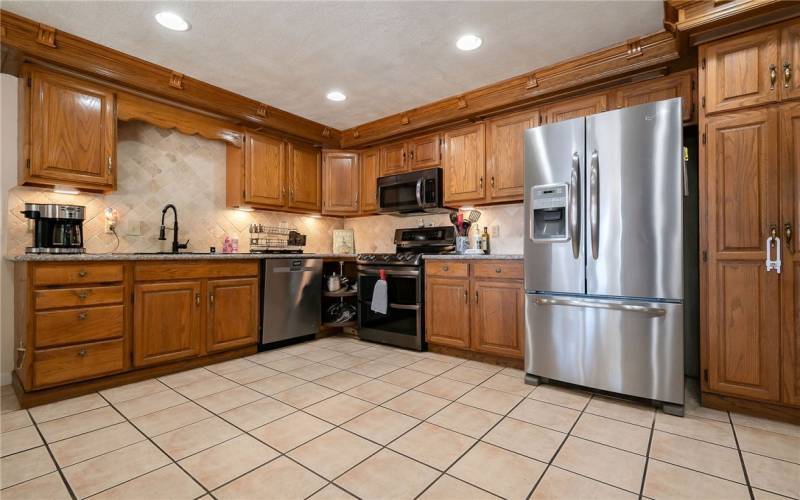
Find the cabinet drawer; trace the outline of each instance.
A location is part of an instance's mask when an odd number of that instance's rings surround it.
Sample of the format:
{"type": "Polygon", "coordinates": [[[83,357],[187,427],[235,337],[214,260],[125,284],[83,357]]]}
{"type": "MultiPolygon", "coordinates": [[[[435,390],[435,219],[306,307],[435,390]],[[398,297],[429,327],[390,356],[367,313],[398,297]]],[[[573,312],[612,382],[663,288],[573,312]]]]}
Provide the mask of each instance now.
{"type": "Polygon", "coordinates": [[[38,290],[34,292],[34,301],[36,310],[42,310],[66,307],[75,307],[110,304],[121,303],[123,300],[123,286],[109,286],[107,287],[73,288],[65,289],[38,290]]]}
{"type": "Polygon", "coordinates": [[[123,339],[101,342],[44,350],[35,352],[33,365],[34,385],[38,387],[63,383],[99,376],[122,370],[124,366],[124,358],[123,339]]]}
{"type": "Polygon", "coordinates": [[[226,262],[146,262],[136,264],[134,275],[137,281],[214,278],[225,277],[243,277],[258,276],[259,270],[259,263],[255,260],[242,260],[244,261],[226,262]]]}
{"type": "Polygon", "coordinates": [[[427,275],[436,276],[463,277],[468,277],[469,273],[468,263],[459,261],[448,261],[438,262],[430,261],[426,263],[425,271],[427,275]]]}
{"type": "Polygon", "coordinates": [[[34,339],[36,347],[38,348],[119,337],[123,336],[124,324],[124,305],[115,305],[113,306],[105,306],[42,312],[35,313],[34,339]]]}
{"type": "Polygon", "coordinates": [[[495,278],[518,279],[523,279],[524,274],[522,262],[512,262],[494,261],[492,262],[477,262],[473,264],[473,272],[475,278],[495,278]]]}
{"type": "Polygon", "coordinates": [[[118,282],[123,280],[123,265],[120,263],[110,263],[106,264],[68,264],[53,266],[38,266],[34,269],[33,278],[33,284],[37,286],[68,285],[92,283],[118,282]]]}

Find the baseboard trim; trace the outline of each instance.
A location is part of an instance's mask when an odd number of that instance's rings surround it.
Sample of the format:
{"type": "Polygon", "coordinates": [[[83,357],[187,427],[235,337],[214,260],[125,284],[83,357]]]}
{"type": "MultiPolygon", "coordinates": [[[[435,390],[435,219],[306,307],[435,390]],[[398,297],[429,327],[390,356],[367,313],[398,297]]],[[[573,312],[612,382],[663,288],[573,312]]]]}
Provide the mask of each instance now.
{"type": "Polygon", "coordinates": [[[707,392],[701,392],[701,406],[719,410],[736,412],[770,419],[783,421],[795,424],[800,424],[800,407],[794,407],[775,404],[767,402],[750,400],[707,392]]]}

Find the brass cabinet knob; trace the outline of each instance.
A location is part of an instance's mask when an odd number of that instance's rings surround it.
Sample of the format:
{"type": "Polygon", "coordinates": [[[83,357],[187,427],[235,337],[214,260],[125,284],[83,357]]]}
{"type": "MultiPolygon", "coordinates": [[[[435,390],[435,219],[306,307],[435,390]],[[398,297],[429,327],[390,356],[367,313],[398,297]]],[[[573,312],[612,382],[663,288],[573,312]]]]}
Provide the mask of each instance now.
{"type": "Polygon", "coordinates": [[[82,312],[78,314],[78,319],[81,320],[85,320],[87,317],[87,312],[82,312]]]}
{"type": "Polygon", "coordinates": [[[495,272],[499,274],[500,273],[502,272],[502,268],[500,267],[496,267],[495,272]]]}
{"type": "Polygon", "coordinates": [[[80,270],[78,273],[78,276],[82,278],[87,276],[88,274],[88,272],[84,270],[80,270]]]}
{"type": "Polygon", "coordinates": [[[443,270],[444,271],[449,271],[449,267],[446,263],[445,266],[444,264],[442,268],[443,270]]]}
{"type": "Polygon", "coordinates": [[[87,355],[87,351],[84,349],[78,352],[78,354],[79,356],[84,357],[87,355]]]}

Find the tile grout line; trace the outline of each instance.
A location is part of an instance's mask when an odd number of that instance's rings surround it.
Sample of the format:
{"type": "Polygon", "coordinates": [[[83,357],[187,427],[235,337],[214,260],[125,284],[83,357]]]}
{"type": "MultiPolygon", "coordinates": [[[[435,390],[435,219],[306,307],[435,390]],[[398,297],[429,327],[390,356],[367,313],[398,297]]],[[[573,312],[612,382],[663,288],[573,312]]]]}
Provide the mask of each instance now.
{"type": "Polygon", "coordinates": [[[755,500],[753,489],[751,484],[749,478],[746,467],[741,448],[740,447],[736,430],[731,417],[730,412],[728,412],[728,416],[730,425],[732,430],[735,442],[737,451],[740,461],[746,484],[751,500],[755,500]]]}
{"type": "MultiPolygon", "coordinates": [[[[65,476],[60,465],[57,461],[42,433],[30,412],[28,411],[29,416],[33,422],[33,424],[43,443],[59,475],[72,499],[76,500],[77,496],[73,490],[72,486],[70,485],[65,476]]],[[[33,478],[18,484],[22,484],[36,478],[33,478]]],[[[42,477],[47,474],[45,474],[36,477],[42,477]]]]}
{"type": "Polygon", "coordinates": [[[652,444],[654,434],[656,418],[657,418],[657,413],[654,413],[651,424],[651,427],[648,441],[647,450],[645,456],[645,463],[639,493],[639,499],[641,500],[643,498],[643,494],[647,473],[650,457],[650,452],[652,444]]]}
{"type": "Polygon", "coordinates": [[[563,447],[568,440],[572,432],[584,414],[587,408],[595,396],[592,392],[589,398],[575,420],[561,443],[553,455],[548,462],[545,468],[526,497],[529,500],[553,463],[563,447]]]}

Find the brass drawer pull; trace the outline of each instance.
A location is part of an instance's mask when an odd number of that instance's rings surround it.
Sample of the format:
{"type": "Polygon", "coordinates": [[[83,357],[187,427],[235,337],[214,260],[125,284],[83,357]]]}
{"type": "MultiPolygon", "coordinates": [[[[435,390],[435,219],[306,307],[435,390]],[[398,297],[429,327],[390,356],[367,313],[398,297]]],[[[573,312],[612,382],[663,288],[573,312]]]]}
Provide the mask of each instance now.
{"type": "Polygon", "coordinates": [[[770,86],[770,90],[774,90],[775,89],[775,85],[777,78],[777,74],[776,65],[774,64],[770,64],[769,67],[770,86]]]}
{"type": "Polygon", "coordinates": [[[496,267],[495,270],[495,272],[499,274],[500,273],[502,273],[502,268],[500,267],[496,267]]]}
{"type": "Polygon", "coordinates": [[[449,271],[449,267],[446,263],[444,266],[443,264],[442,270],[445,271],[449,271]]]}
{"type": "Polygon", "coordinates": [[[87,317],[87,312],[82,312],[78,314],[78,319],[81,320],[85,320],[87,317]]]}
{"type": "Polygon", "coordinates": [[[76,295],[79,300],[85,300],[91,293],[91,291],[87,290],[83,290],[79,292],[76,292],[76,295]]]}
{"type": "Polygon", "coordinates": [[[78,273],[78,276],[82,278],[86,277],[88,274],[88,272],[84,270],[80,270],[78,273]]]}
{"type": "Polygon", "coordinates": [[[85,357],[87,355],[87,351],[84,349],[80,351],[79,350],[78,355],[81,357],[85,357]]]}
{"type": "Polygon", "coordinates": [[[785,62],[783,66],[784,74],[784,88],[789,88],[791,79],[791,64],[787,62],[785,62]]]}

